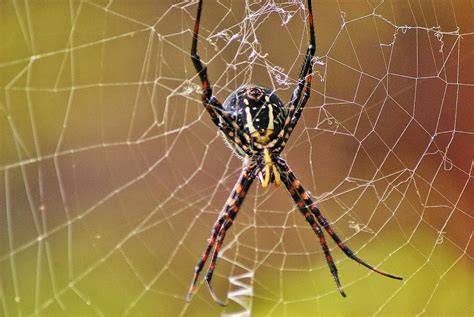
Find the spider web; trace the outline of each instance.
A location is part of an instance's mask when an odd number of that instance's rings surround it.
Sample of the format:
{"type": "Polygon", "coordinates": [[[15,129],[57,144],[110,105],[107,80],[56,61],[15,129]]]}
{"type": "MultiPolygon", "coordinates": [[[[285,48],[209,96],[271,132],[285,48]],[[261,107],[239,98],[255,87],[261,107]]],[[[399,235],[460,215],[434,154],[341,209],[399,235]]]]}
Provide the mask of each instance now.
{"type": "MultiPolygon", "coordinates": [[[[473,178],[474,22],[472,1],[313,1],[317,42],[315,77],[311,98],[283,155],[338,233],[361,258],[383,270],[404,277],[403,282],[387,279],[371,272],[345,257],[333,242],[328,241],[348,298],[340,297],[330,275],[319,242],[282,187],[265,189],[254,183],[224,244],[213,279],[216,292],[230,303],[225,309],[215,304],[201,283],[190,303],[184,301],[196,262],[200,256],[213,224],[240,172],[241,163],[228,149],[200,103],[200,87],[189,54],[197,1],[87,1],[59,2],[1,1],[0,8],[2,48],[0,52],[0,227],[0,316],[116,315],[163,315],[167,316],[256,315],[472,315],[473,233],[473,178]]],[[[221,101],[242,83],[255,83],[273,88],[284,101],[291,96],[307,46],[307,27],[304,1],[205,1],[198,53],[207,64],[214,91],[221,101]]]]}

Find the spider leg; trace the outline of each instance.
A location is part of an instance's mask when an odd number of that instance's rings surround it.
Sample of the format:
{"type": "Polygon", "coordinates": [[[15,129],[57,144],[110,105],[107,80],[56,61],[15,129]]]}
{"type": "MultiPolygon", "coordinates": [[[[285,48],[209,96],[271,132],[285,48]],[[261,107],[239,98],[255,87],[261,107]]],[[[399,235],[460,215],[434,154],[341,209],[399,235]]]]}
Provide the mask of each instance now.
{"type": "Polygon", "coordinates": [[[292,132],[297,123],[306,104],[309,99],[311,90],[313,58],[315,54],[316,48],[313,14],[312,13],[312,4],[311,0],[307,0],[309,28],[309,43],[302,68],[299,77],[297,85],[293,93],[288,109],[288,113],[284,123],[284,127],[278,136],[279,141],[276,149],[280,144],[282,149],[292,132]],[[303,87],[304,89],[304,95],[302,100],[303,87]]]}
{"type": "Polygon", "coordinates": [[[224,240],[227,230],[229,230],[244,200],[249,188],[253,181],[255,175],[252,170],[249,174],[243,174],[244,181],[241,187],[238,185],[242,183],[240,182],[237,183],[236,187],[231,195],[227,204],[226,213],[228,217],[225,222],[220,231],[218,236],[216,245],[205,279],[208,285],[208,288],[211,295],[215,302],[222,306],[225,306],[224,302],[219,299],[215,293],[211,285],[211,282],[213,274],[220,250],[224,240]]]}
{"type": "Polygon", "coordinates": [[[309,224],[318,237],[322,249],[324,253],[331,273],[335,281],[337,287],[342,296],[346,298],[346,295],[342,288],[339,278],[337,268],[332,257],[329,249],[323,232],[318,224],[315,219],[313,214],[304,201],[301,197],[299,191],[295,188],[294,184],[290,179],[286,173],[282,173],[283,177],[283,182],[291,196],[295,202],[301,213],[309,224]]]}
{"type": "Polygon", "coordinates": [[[350,258],[355,261],[373,271],[387,277],[399,280],[404,279],[401,277],[384,272],[370,265],[355,255],[353,251],[345,244],[335,232],[320,211],[315,205],[311,197],[301,184],[294,174],[283,159],[279,159],[278,165],[282,173],[286,177],[286,181],[290,183],[291,187],[298,195],[303,203],[309,210],[319,223],[337,244],[340,249],[350,258]]]}
{"type": "Polygon", "coordinates": [[[312,12],[312,4],[311,0],[308,0],[308,10],[309,36],[309,43],[302,68],[299,77],[297,86],[293,92],[288,114],[288,118],[292,119],[293,116],[300,102],[301,94],[302,94],[305,83],[311,82],[312,75],[312,71],[313,59],[315,53],[316,47],[314,27],[314,22],[312,12]]]}
{"type": "Polygon", "coordinates": [[[211,250],[214,246],[217,237],[220,231],[221,226],[227,217],[227,213],[219,217],[215,223],[211,232],[211,236],[208,240],[208,243],[204,252],[195,268],[195,271],[192,282],[186,297],[186,301],[190,301],[195,288],[196,283],[201,271],[203,267],[206,262],[211,250]]]}
{"type": "Polygon", "coordinates": [[[299,106],[294,112],[291,118],[288,116],[285,122],[285,128],[280,132],[278,145],[281,145],[281,151],[288,140],[294,128],[298,122],[304,108],[306,104],[310,97],[311,87],[312,75],[308,73],[305,90],[303,97],[299,106]]]}
{"type": "Polygon", "coordinates": [[[230,227],[232,223],[232,219],[227,219],[229,220],[225,222],[224,226],[219,233],[216,246],[212,257],[210,265],[206,274],[205,280],[206,280],[208,287],[209,293],[210,291],[211,296],[216,303],[222,306],[226,306],[226,304],[221,300],[219,298],[214,291],[212,287],[211,282],[213,274],[217,260],[223,241],[225,237],[226,232],[230,227]]]}
{"type": "Polygon", "coordinates": [[[199,275],[203,268],[211,251],[215,244],[215,249],[205,279],[208,285],[209,290],[212,297],[220,306],[226,306],[215,294],[211,286],[212,277],[221,246],[226,232],[230,227],[237,214],[252,183],[255,176],[254,171],[256,166],[246,163],[241,174],[228,199],[223,211],[214,225],[206,248],[201,258],[195,268],[194,276],[186,298],[187,301],[190,301],[199,275]]]}
{"type": "Polygon", "coordinates": [[[191,58],[195,68],[200,78],[202,85],[203,89],[202,98],[203,103],[206,109],[210,115],[213,122],[219,127],[219,122],[218,113],[222,113],[223,110],[222,105],[216,98],[212,98],[212,88],[210,83],[208,79],[207,71],[207,67],[202,64],[200,57],[197,53],[197,47],[199,30],[202,7],[202,1],[203,0],[199,1],[195,23],[191,51],[191,58]],[[214,106],[214,108],[210,106],[214,106]]]}
{"type": "Polygon", "coordinates": [[[191,50],[191,58],[196,71],[200,78],[203,90],[202,93],[202,103],[209,114],[214,124],[229,138],[242,148],[245,153],[251,154],[248,150],[249,139],[241,130],[237,123],[232,120],[229,113],[224,110],[222,105],[216,97],[212,95],[212,87],[207,74],[207,67],[202,62],[199,55],[197,53],[197,47],[201,14],[202,10],[202,0],[199,0],[193,35],[191,50]]]}

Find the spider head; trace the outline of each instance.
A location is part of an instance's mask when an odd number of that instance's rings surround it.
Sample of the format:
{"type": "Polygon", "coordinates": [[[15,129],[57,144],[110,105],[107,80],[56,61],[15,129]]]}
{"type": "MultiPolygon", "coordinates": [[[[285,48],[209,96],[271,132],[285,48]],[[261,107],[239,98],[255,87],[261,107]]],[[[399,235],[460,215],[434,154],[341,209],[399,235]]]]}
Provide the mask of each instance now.
{"type": "Polygon", "coordinates": [[[230,94],[223,104],[224,109],[232,114],[232,118],[239,126],[242,131],[253,141],[254,147],[254,151],[259,152],[265,148],[271,149],[276,142],[276,139],[283,127],[285,115],[285,108],[279,97],[270,89],[258,86],[250,85],[245,85],[230,94]]]}

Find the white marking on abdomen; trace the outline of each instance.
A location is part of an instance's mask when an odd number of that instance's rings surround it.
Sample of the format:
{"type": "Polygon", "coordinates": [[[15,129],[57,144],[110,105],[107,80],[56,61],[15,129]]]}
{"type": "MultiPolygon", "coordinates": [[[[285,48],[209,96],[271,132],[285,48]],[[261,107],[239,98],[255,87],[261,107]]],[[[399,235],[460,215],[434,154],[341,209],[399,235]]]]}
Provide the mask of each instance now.
{"type": "Polygon", "coordinates": [[[271,104],[269,104],[269,117],[268,119],[269,121],[267,129],[275,130],[274,129],[274,122],[273,109],[273,105],[271,104]]]}
{"type": "Polygon", "coordinates": [[[247,125],[249,129],[249,131],[252,135],[252,133],[257,131],[253,125],[253,120],[252,115],[249,108],[250,107],[246,107],[245,109],[246,113],[247,125]]]}

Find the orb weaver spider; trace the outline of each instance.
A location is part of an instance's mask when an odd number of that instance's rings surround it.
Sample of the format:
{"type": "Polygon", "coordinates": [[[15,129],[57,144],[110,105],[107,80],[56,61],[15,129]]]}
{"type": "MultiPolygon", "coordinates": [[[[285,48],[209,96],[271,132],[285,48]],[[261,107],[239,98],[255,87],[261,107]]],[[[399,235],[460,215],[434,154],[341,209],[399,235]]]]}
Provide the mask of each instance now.
{"type": "Polygon", "coordinates": [[[226,234],[234,220],[254,179],[258,178],[264,188],[272,183],[278,186],[283,183],[300,211],[318,238],[331,273],[341,296],[346,297],[340,282],[337,269],[326,242],[321,226],[348,257],[371,270],[389,278],[400,280],[403,278],[382,271],[368,264],[357,256],[341,239],[315,205],[311,196],[305,189],[280,154],[295,127],[310,96],[312,76],[313,60],[316,49],[311,0],[307,0],[309,28],[309,44],[296,87],[293,92],[289,105],[285,107],[281,100],[271,89],[254,85],[244,85],[230,94],[222,105],[212,93],[212,88],[207,75],[207,68],[203,65],[197,52],[198,37],[202,7],[202,0],[198,4],[191,50],[191,58],[202,84],[202,102],[213,122],[218,128],[236,155],[243,159],[243,168],[239,178],[212,229],[211,234],[203,254],[195,268],[194,276],[186,298],[190,302],[198,278],[213,248],[212,258],[205,278],[210,293],[215,302],[224,307],[224,302],[219,299],[211,286],[211,282],[217,259],[226,234]]]}

